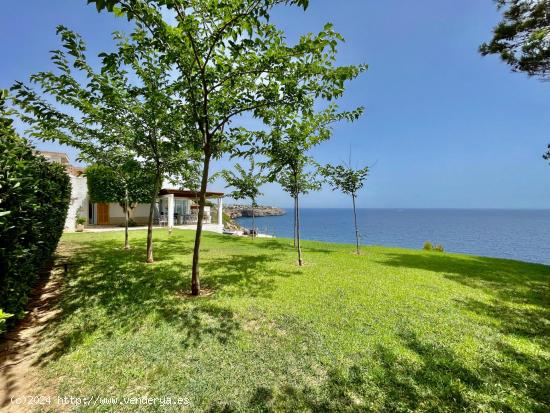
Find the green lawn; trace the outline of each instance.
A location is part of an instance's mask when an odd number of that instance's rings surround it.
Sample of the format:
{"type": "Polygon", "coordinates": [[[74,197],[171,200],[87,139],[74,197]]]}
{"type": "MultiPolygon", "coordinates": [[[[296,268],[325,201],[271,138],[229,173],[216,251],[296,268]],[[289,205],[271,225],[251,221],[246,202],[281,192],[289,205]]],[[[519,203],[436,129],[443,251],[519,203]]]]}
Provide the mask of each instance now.
{"type": "MultiPolygon", "coordinates": [[[[305,268],[295,266],[296,255],[289,240],[244,239],[207,234],[203,237],[202,283],[212,294],[195,299],[185,295],[189,288],[193,231],[155,232],[155,264],[145,265],[145,231],[130,231],[132,251],[121,250],[123,233],[65,234],[61,244],[75,249],[60,299],[61,316],[46,328],[39,367],[45,377],[52,381],[60,395],[188,397],[187,411],[550,411],[550,267],[505,260],[377,247],[366,248],[360,257],[353,255],[353,246],[304,241],[305,268]]],[[[121,405],[115,411],[166,411],[161,407],[121,405]]],[[[80,410],[113,411],[112,406],[94,406],[80,410]]]]}

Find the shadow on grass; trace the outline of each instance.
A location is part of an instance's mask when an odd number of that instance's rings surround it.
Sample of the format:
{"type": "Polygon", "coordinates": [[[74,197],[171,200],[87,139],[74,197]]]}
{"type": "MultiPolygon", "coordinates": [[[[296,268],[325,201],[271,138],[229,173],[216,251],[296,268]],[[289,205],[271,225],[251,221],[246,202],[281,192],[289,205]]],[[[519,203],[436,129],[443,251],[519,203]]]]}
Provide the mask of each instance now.
{"type": "Polygon", "coordinates": [[[218,258],[211,258],[203,262],[201,267],[206,275],[204,278],[204,284],[216,290],[221,290],[227,295],[236,296],[259,297],[270,297],[275,288],[278,277],[288,277],[298,274],[298,270],[294,271],[287,271],[279,268],[275,269],[273,265],[277,260],[278,255],[270,254],[240,255],[229,255],[218,258]]]}
{"type": "MultiPolygon", "coordinates": [[[[258,238],[254,239],[247,237],[245,239],[250,241],[251,245],[254,245],[262,249],[268,250],[272,250],[280,252],[288,252],[297,253],[292,239],[284,238],[258,238]]],[[[336,250],[325,248],[321,248],[315,245],[317,241],[302,241],[301,247],[303,253],[334,253],[336,250]]],[[[223,239],[236,244],[243,245],[243,237],[231,236],[227,236],[223,239]]]]}
{"type": "MultiPolygon", "coordinates": [[[[525,386],[519,386],[517,382],[521,372],[507,368],[490,366],[474,369],[463,364],[459,356],[443,346],[421,340],[410,330],[400,336],[402,346],[414,355],[414,359],[403,356],[403,352],[378,345],[368,362],[354,364],[346,368],[340,367],[329,370],[319,385],[294,386],[289,384],[277,387],[257,386],[248,402],[251,410],[265,412],[288,412],[301,411],[324,412],[364,412],[369,411],[392,412],[424,411],[437,412],[462,411],[514,411],[518,405],[529,411],[547,411],[549,399],[543,376],[536,376],[538,380],[525,380],[525,386]]],[[[219,412],[238,411],[231,404],[210,406],[209,412],[219,412]]]]}
{"type": "Polygon", "coordinates": [[[398,267],[412,268],[436,272],[448,279],[469,287],[482,290],[491,297],[491,302],[485,302],[466,298],[455,301],[459,306],[483,316],[504,334],[524,337],[528,339],[541,339],[541,343],[546,349],[550,349],[550,266],[507,260],[479,257],[460,257],[430,253],[417,254],[397,253],[388,253],[382,264],[398,267]]]}
{"type": "MultiPolygon", "coordinates": [[[[257,386],[249,400],[249,408],[256,411],[271,412],[285,411],[348,412],[380,411],[387,412],[424,411],[444,412],[453,411],[550,411],[550,361],[545,353],[550,343],[550,304],[548,295],[550,276],[550,267],[507,260],[434,254],[413,254],[389,252],[380,263],[398,268],[411,268],[435,272],[448,279],[483,291],[491,297],[488,303],[465,298],[455,302],[459,307],[483,316],[479,322],[488,323],[493,330],[502,334],[495,336],[496,343],[489,358],[476,361],[474,357],[468,362],[448,345],[418,336],[415,332],[405,328],[399,336],[400,346],[377,346],[367,360],[346,367],[332,368],[320,377],[311,378],[315,384],[305,385],[257,386]],[[506,341],[505,337],[526,339],[540,348],[542,352],[522,351],[506,341]]],[[[210,407],[212,412],[239,410],[229,403],[210,407]]]]}
{"type": "MultiPolygon", "coordinates": [[[[121,250],[120,239],[101,238],[77,242],[69,261],[69,272],[62,287],[61,298],[57,306],[61,310],[58,317],[50,322],[47,330],[48,338],[55,341],[54,345],[36,361],[40,364],[45,364],[77,348],[91,335],[96,333],[108,335],[118,332],[138,330],[144,319],[150,318],[173,325],[186,338],[181,345],[185,347],[198,346],[205,337],[213,337],[223,344],[229,343],[236,332],[242,328],[232,310],[216,304],[210,297],[193,298],[186,295],[190,288],[191,260],[193,240],[173,235],[167,238],[154,239],[155,262],[151,264],[144,263],[146,240],[141,238],[132,241],[132,248],[128,251],[121,250]],[[83,313],[90,316],[76,321],[83,313]]],[[[208,252],[220,237],[204,234],[201,263],[201,286],[227,296],[269,297],[275,288],[277,277],[287,277],[295,274],[273,267],[281,256],[275,253],[251,255],[243,246],[243,254],[236,253],[219,257],[207,257],[208,252]]]]}
{"type": "MultiPolygon", "coordinates": [[[[119,240],[103,239],[79,242],[69,261],[69,272],[64,282],[58,307],[61,311],[57,317],[49,323],[46,335],[56,343],[37,360],[37,364],[45,364],[77,348],[91,335],[96,333],[107,335],[128,331],[137,331],[146,318],[173,325],[186,338],[181,345],[185,347],[198,346],[205,337],[216,338],[221,344],[229,344],[236,331],[241,329],[240,323],[231,309],[218,305],[208,297],[191,298],[185,294],[190,288],[191,241],[175,237],[155,241],[155,263],[147,264],[142,261],[145,254],[145,240],[135,240],[130,251],[121,250],[119,240]]],[[[204,273],[203,285],[220,291],[228,288],[230,294],[241,293],[249,295],[267,295],[274,289],[274,282],[264,271],[267,265],[275,259],[274,255],[232,255],[217,259],[203,259],[201,267],[204,273]]]]}
{"type": "Polygon", "coordinates": [[[411,268],[436,272],[449,279],[467,286],[484,290],[485,292],[502,300],[548,306],[550,302],[550,266],[500,259],[480,257],[463,257],[445,254],[425,252],[421,253],[415,251],[414,253],[385,253],[386,259],[379,261],[384,265],[396,267],[411,268]]]}

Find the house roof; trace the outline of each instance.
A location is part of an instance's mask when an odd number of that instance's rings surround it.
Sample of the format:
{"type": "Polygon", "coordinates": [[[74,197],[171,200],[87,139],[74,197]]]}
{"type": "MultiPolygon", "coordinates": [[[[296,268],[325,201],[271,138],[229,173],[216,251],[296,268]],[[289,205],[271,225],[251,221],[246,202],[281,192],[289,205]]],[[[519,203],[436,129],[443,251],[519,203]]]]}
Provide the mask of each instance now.
{"type": "Polygon", "coordinates": [[[59,158],[63,161],[61,162],[67,164],[69,163],[69,159],[67,154],[62,152],[58,152],[48,151],[37,150],[36,152],[49,159],[54,158],[59,158]]]}
{"type": "Polygon", "coordinates": [[[66,170],[70,175],[77,176],[77,177],[83,175],[85,171],[85,168],[81,167],[77,167],[72,165],[67,165],[66,168],[66,170]]]}
{"type": "MultiPolygon", "coordinates": [[[[168,188],[159,190],[159,195],[165,195],[172,194],[178,197],[195,198],[199,197],[200,193],[196,191],[184,189],[185,190],[175,189],[166,189],[168,188]]],[[[218,192],[206,191],[206,198],[220,198],[224,196],[224,192],[218,192]]]]}

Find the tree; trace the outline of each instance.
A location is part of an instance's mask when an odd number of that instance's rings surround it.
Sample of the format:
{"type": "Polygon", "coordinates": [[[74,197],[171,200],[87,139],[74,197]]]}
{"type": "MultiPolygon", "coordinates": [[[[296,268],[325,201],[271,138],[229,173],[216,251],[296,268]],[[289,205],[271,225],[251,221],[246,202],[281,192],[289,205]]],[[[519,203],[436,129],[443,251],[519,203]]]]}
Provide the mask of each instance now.
{"type": "Polygon", "coordinates": [[[138,203],[146,203],[150,201],[150,193],[151,189],[154,185],[154,177],[144,171],[140,166],[138,162],[132,159],[129,159],[125,162],[115,165],[96,164],[86,168],[85,174],[87,178],[88,192],[91,202],[115,202],[119,204],[124,211],[125,219],[125,236],[124,249],[130,249],[128,233],[129,215],[138,203]]]}
{"type": "MultiPolygon", "coordinates": [[[[312,158],[307,154],[310,149],[329,139],[332,133],[331,124],[342,120],[355,121],[363,112],[363,108],[359,108],[352,111],[338,112],[336,104],[330,104],[325,110],[313,112],[313,101],[310,101],[305,110],[297,112],[290,111],[285,108],[279,109],[268,109],[264,115],[270,127],[270,131],[256,131],[252,133],[264,144],[259,152],[268,158],[266,165],[270,171],[269,177],[272,182],[278,182],[286,192],[290,194],[294,202],[294,243],[298,253],[298,265],[303,265],[300,241],[300,230],[299,197],[311,191],[320,189],[321,185],[314,172],[308,171],[313,162],[312,158]]],[[[253,147],[250,151],[258,150],[253,147]]]]}
{"type": "Polygon", "coordinates": [[[58,163],[48,162],[44,157],[39,155],[26,139],[18,135],[13,126],[13,112],[7,104],[7,91],[0,90],[0,263],[0,333],[6,317],[14,316],[10,321],[22,318],[26,313],[27,298],[38,277],[40,270],[51,257],[63,232],[71,195],[71,186],[70,179],[64,167],[58,163]]]}
{"type": "Polygon", "coordinates": [[[352,165],[339,165],[335,166],[331,165],[327,165],[319,169],[321,174],[326,177],[333,190],[339,190],[343,193],[351,196],[352,198],[356,243],[356,251],[357,255],[360,255],[359,242],[360,237],[357,223],[356,204],[356,199],[358,191],[362,188],[367,177],[368,176],[369,168],[365,167],[361,169],[355,169],[350,166],[352,165]]]}
{"type": "Polygon", "coordinates": [[[297,250],[298,256],[298,265],[302,267],[303,263],[301,245],[300,218],[300,205],[299,203],[300,195],[304,195],[312,191],[316,191],[321,189],[321,183],[317,178],[316,172],[307,172],[306,167],[312,165],[311,159],[305,156],[301,161],[288,166],[288,169],[282,169],[277,175],[275,179],[281,186],[293,199],[293,212],[294,246],[297,250]]]}
{"type": "Polygon", "coordinates": [[[228,0],[224,1],[184,0],[90,0],[99,10],[106,8],[140,22],[148,28],[154,39],[154,44],[177,68],[178,90],[188,109],[188,124],[195,126],[197,140],[194,145],[202,151],[202,170],[198,220],[193,255],[191,289],[194,296],[200,294],[199,265],[202,224],[211,161],[232,153],[240,143],[238,139],[241,134],[231,125],[246,113],[262,119],[263,108],[286,107],[300,108],[308,97],[319,97],[330,100],[343,95],[345,81],[353,79],[366,69],[366,65],[335,66],[336,49],[342,38],[329,23],[317,34],[306,34],[294,45],[288,45],[283,32],[268,21],[274,6],[285,5],[307,8],[309,0],[228,0]],[[172,12],[177,23],[174,27],[162,19],[162,11],[172,12]]]}
{"type": "Polygon", "coordinates": [[[155,205],[163,178],[169,173],[179,173],[187,168],[194,158],[188,143],[189,131],[184,120],[181,99],[174,93],[174,83],[170,71],[171,67],[163,55],[152,46],[153,40],[139,23],[129,39],[119,33],[113,34],[118,46],[115,52],[98,54],[101,60],[101,69],[95,72],[88,62],[85,44],[81,36],[60,25],[57,30],[62,40],[63,50],[56,50],[51,53],[51,60],[57,68],[57,72],[40,72],[30,77],[30,82],[37,90],[18,81],[12,88],[16,93],[15,102],[23,111],[21,118],[31,126],[30,135],[42,140],[55,140],[79,149],[83,158],[91,162],[115,165],[120,162],[120,154],[124,153],[124,158],[139,160],[140,166],[155,178],[149,192],[149,211],[147,245],[147,262],[153,262],[152,229],[155,205]],[[57,105],[48,102],[53,98],[57,105]]]}
{"type": "Polygon", "coordinates": [[[248,171],[243,168],[240,164],[236,164],[235,167],[237,173],[227,170],[222,171],[221,174],[227,184],[225,188],[232,187],[236,189],[230,193],[230,197],[236,200],[245,199],[250,199],[252,208],[252,217],[253,223],[252,234],[253,240],[256,235],[255,217],[254,210],[257,205],[256,201],[259,196],[263,195],[259,188],[266,182],[266,178],[262,173],[262,167],[257,173],[255,170],[255,163],[253,158],[251,158],[248,171]]]}
{"type": "Polygon", "coordinates": [[[549,160],[550,162],[550,144],[548,144],[548,148],[547,152],[543,155],[543,157],[545,160],[549,160]]]}
{"type": "Polygon", "coordinates": [[[500,55],[503,61],[510,65],[514,71],[524,72],[531,76],[537,76],[543,80],[550,80],[550,0],[496,0],[498,10],[504,10],[503,19],[493,30],[493,39],[488,43],[483,43],[480,47],[481,55],[495,54],[500,55]]]}

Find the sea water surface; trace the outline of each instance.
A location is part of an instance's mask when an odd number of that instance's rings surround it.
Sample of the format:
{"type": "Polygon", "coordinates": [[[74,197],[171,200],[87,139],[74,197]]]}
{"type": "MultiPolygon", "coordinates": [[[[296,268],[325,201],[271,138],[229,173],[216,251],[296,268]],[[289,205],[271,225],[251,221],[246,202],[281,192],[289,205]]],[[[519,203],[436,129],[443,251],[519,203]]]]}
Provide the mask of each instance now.
{"type": "MultiPolygon", "coordinates": [[[[550,210],[459,209],[358,209],[357,212],[362,244],[392,246],[416,249],[421,249],[424,242],[428,240],[434,244],[442,244],[446,251],[483,256],[505,258],[539,263],[550,264],[550,210]]],[[[309,209],[305,208],[300,211],[302,239],[341,243],[355,243],[352,209],[309,209]]],[[[293,237],[293,215],[291,209],[287,209],[287,214],[283,216],[256,218],[256,224],[260,232],[271,234],[277,237],[293,237]]],[[[238,222],[245,227],[252,227],[252,218],[239,218],[238,222]]]]}

